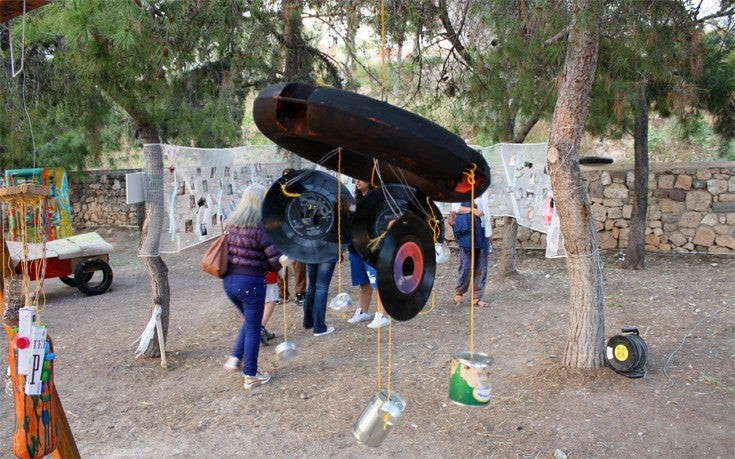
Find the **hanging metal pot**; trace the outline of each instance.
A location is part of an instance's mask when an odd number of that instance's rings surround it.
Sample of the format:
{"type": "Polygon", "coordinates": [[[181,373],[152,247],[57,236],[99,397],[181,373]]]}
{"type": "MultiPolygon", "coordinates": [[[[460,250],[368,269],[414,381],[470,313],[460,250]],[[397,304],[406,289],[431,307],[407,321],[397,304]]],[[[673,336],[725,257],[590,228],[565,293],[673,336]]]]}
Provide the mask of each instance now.
{"type": "Polygon", "coordinates": [[[353,433],[359,442],[371,447],[376,447],[380,446],[392,428],[399,422],[406,407],[406,402],[395,391],[390,391],[390,397],[387,389],[381,389],[371,400],[356,422],[353,427],[353,433]]]}

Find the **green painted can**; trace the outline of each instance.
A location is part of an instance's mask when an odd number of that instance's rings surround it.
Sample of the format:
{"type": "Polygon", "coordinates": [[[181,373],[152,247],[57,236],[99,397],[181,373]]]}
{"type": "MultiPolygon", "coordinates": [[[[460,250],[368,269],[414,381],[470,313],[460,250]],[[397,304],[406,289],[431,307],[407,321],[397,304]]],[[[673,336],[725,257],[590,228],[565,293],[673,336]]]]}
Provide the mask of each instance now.
{"type": "Polygon", "coordinates": [[[494,359],[486,354],[475,352],[463,351],[455,354],[452,360],[449,387],[449,399],[455,403],[466,406],[484,406],[488,404],[491,396],[490,367],[494,359]]]}

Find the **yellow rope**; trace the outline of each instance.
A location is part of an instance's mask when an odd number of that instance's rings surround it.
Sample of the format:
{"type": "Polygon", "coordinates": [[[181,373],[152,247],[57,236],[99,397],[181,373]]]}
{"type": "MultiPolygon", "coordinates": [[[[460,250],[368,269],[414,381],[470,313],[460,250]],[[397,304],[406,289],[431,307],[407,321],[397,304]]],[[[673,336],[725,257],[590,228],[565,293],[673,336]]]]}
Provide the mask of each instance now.
{"type": "Polygon", "coordinates": [[[392,362],[392,320],[389,319],[388,348],[388,358],[387,371],[387,375],[388,383],[387,381],[388,400],[392,399],[391,398],[391,380],[392,372],[391,374],[392,362]]]}
{"type": "MultiPolygon", "coordinates": [[[[287,341],[287,316],[286,299],[284,298],[282,302],[283,316],[283,342],[287,341]]],[[[285,267],[284,272],[284,276],[282,277],[282,281],[284,296],[287,289],[287,272],[285,267]]]]}
{"type": "Polygon", "coordinates": [[[280,184],[281,188],[281,190],[284,196],[292,198],[296,198],[300,196],[300,193],[294,193],[287,191],[286,186],[286,181],[285,181],[280,184]]]}
{"type": "Polygon", "coordinates": [[[369,240],[367,246],[370,251],[376,251],[378,246],[383,240],[387,234],[387,230],[382,233],[374,238],[370,239],[369,240]]]}
{"type": "Polygon", "coordinates": [[[373,161],[373,165],[371,173],[370,183],[373,188],[377,188],[377,184],[375,182],[375,176],[377,165],[377,161],[375,158],[373,161]]]}
{"type": "Polygon", "coordinates": [[[470,283],[469,287],[470,293],[470,349],[471,359],[474,355],[474,312],[475,308],[474,295],[474,278],[475,256],[474,238],[475,228],[474,220],[475,172],[477,166],[473,162],[473,168],[467,173],[464,174],[468,176],[468,182],[471,186],[470,214],[471,232],[471,255],[470,278],[470,283]]]}
{"type": "MultiPolygon", "coordinates": [[[[380,334],[381,327],[378,327],[377,330],[377,391],[379,392],[382,386],[381,375],[382,371],[381,364],[381,332],[380,334]]],[[[378,300],[379,302],[379,295],[378,300]]],[[[376,313],[377,315],[377,310],[376,313]]]]}
{"type": "Polygon", "coordinates": [[[432,290],[431,308],[429,310],[425,311],[419,312],[419,315],[422,315],[427,314],[433,311],[435,306],[435,290],[432,290]]]}
{"type": "Polygon", "coordinates": [[[433,242],[437,243],[440,234],[441,234],[439,221],[436,216],[429,196],[426,196],[427,205],[431,212],[431,219],[427,221],[428,224],[433,234],[433,242]]]}

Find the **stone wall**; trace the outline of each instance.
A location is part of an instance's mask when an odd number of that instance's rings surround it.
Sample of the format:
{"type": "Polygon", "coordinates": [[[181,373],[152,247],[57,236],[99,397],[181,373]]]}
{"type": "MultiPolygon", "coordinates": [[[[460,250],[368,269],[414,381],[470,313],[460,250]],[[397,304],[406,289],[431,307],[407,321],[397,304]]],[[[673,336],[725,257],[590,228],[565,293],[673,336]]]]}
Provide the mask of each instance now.
{"type": "MultiPolygon", "coordinates": [[[[709,163],[654,163],[649,166],[649,199],[645,246],[647,251],[735,253],[735,162],[713,162],[709,163]]],[[[633,166],[629,164],[613,165],[597,167],[582,167],[582,174],[593,217],[598,231],[598,242],[601,249],[618,250],[627,246],[634,197],[633,192],[633,166]]],[[[519,227],[518,238],[520,248],[545,248],[546,234],[519,227]]],[[[503,218],[496,218],[494,222],[493,240],[501,240],[503,233],[503,218]]]]}
{"type": "Polygon", "coordinates": [[[76,172],[69,173],[70,200],[73,226],[133,226],[137,225],[137,205],[126,205],[125,173],[136,172],[140,170],[116,170],[114,171],[98,171],[76,172]]]}
{"type": "MultiPolygon", "coordinates": [[[[656,163],[650,165],[648,218],[646,232],[646,249],[652,251],[735,253],[735,162],[713,162],[709,163],[656,163]]],[[[626,247],[633,204],[633,172],[631,164],[615,164],[599,167],[582,167],[582,174],[593,217],[598,230],[598,241],[602,249],[621,249],[626,247]]],[[[125,205],[125,174],[134,170],[116,171],[99,171],[70,174],[70,182],[73,222],[75,226],[122,225],[137,225],[137,205],[125,205]]],[[[544,248],[547,235],[519,227],[519,248],[544,248]]],[[[503,236],[502,218],[495,218],[493,239],[499,241],[503,236]]]]}

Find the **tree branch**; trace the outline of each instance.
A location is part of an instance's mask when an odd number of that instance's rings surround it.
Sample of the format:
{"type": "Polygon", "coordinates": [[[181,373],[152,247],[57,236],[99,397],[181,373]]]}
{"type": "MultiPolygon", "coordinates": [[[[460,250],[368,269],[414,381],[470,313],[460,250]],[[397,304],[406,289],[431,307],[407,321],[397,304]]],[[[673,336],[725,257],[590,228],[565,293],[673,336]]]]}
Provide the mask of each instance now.
{"type": "Polygon", "coordinates": [[[538,122],[540,118],[538,115],[535,115],[529,119],[525,124],[518,132],[513,139],[513,143],[523,143],[530,131],[538,122]]]}
{"type": "Polygon", "coordinates": [[[548,46],[558,41],[567,37],[569,32],[570,26],[566,26],[560,31],[556,34],[548,39],[543,43],[544,46],[548,46]]]}
{"type": "Polygon", "coordinates": [[[453,26],[449,17],[446,0],[439,0],[438,9],[439,16],[446,33],[445,38],[451,43],[452,47],[467,63],[469,67],[473,67],[473,59],[459,39],[459,35],[453,26]]]}

